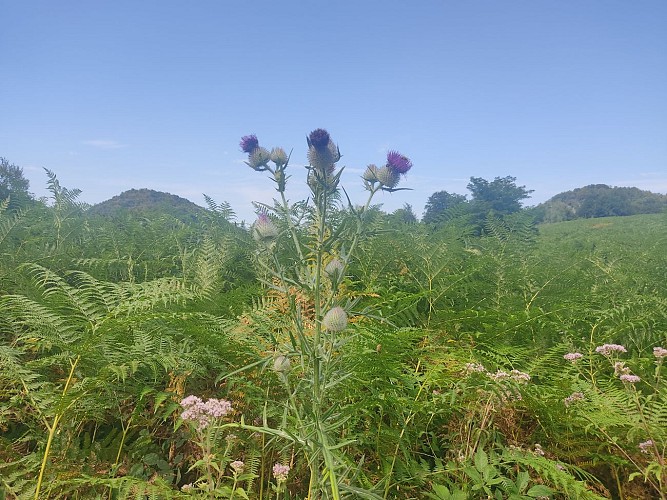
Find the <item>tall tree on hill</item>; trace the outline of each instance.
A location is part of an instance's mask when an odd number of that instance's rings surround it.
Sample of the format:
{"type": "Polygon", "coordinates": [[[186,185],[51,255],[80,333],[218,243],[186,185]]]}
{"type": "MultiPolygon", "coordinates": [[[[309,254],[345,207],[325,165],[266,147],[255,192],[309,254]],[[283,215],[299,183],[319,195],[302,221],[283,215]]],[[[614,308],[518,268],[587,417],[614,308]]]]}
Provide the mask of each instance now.
{"type": "Polygon", "coordinates": [[[444,212],[451,208],[466,202],[466,196],[454,193],[450,193],[446,191],[439,191],[432,194],[427,201],[425,208],[425,212],[422,221],[425,223],[430,224],[439,222],[444,212]]]}
{"type": "Polygon", "coordinates": [[[467,188],[472,194],[471,204],[475,205],[475,212],[485,215],[491,211],[494,215],[505,215],[520,211],[522,207],[521,201],[530,197],[533,190],[529,190],[524,186],[517,186],[515,177],[508,176],[504,177],[497,177],[490,182],[480,177],[471,177],[467,188]]]}

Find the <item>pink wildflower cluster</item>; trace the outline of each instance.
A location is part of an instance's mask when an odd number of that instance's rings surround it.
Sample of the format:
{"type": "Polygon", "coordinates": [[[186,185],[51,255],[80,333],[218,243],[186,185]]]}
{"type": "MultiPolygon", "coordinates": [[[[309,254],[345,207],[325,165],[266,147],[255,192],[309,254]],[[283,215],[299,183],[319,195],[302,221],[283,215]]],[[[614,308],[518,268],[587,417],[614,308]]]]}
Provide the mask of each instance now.
{"type": "Polygon", "coordinates": [[[510,379],[518,383],[526,383],[531,379],[530,375],[524,372],[517,370],[513,370],[509,373],[502,370],[498,370],[495,374],[489,374],[490,378],[496,381],[510,379]]]}
{"type": "Polygon", "coordinates": [[[283,482],[287,480],[288,475],[290,471],[290,467],[287,465],[283,465],[277,462],[273,467],[273,475],[275,479],[279,482],[283,482]]]}
{"type": "Polygon", "coordinates": [[[569,406],[578,401],[583,401],[585,398],[584,394],[580,392],[575,392],[571,394],[571,395],[564,399],[564,404],[569,407],[569,406]]]}
{"type": "Polygon", "coordinates": [[[226,400],[212,398],[204,402],[201,398],[191,395],[183,399],[180,404],[184,409],[181,415],[182,420],[191,421],[196,423],[199,430],[206,428],[214,419],[222,417],[228,414],[231,410],[231,403],[226,400]]]}
{"type": "Polygon", "coordinates": [[[573,363],[577,361],[582,358],[583,358],[583,354],[576,352],[572,352],[574,353],[568,353],[563,356],[564,359],[573,363]]]}
{"type": "Polygon", "coordinates": [[[486,370],[484,366],[478,363],[470,362],[472,363],[466,363],[464,367],[464,369],[467,375],[468,374],[478,372],[486,372],[486,370]]]}
{"type": "Polygon", "coordinates": [[[618,376],[621,381],[629,383],[636,383],[640,381],[640,377],[635,375],[631,374],[630,368],[626,367],[625,362],[617,361],[613,364],[614,368],[614,375],[618,376]]]}
{"type": "Polygon", "coordinates": [[[596,352],[601,354],[605,356],[610,356],[614,352],[624,353],[628,351],[626,349],[624,346],[616,344],[604,344],[604,345],[596,347],[596,352]]]}
{"type": "Polygon", "coordinates": [[[641,452],[646,454],[650,454],[650,449],[654,446],[654,442],[650,439],[644,442],[643,442],[638,445],[641,452]]]}
{"type": "Polygon", "coordinates": [[[239,460],[237,460],[230,463],[230,466],[233,470],[234,474],[239,474],[243,473],[245,466],[244,462],[239,460]]]}
{"type": "Polygon", "coordinates": [[[656,358],[660,360],[661,359],[667,357],[667,349],[666,349],[662,347],[654,347],[653,350],[653,354],[656,358]]]}
{"type": "Polygon", "coordinates": [[[635,383],[641,382],[641,378],[639,376],[630,374],[623,374],[619,377],[621,381],[634,384],[635,383]]]}
{"type": "Polygon", "coordinates": [[[510,372],[510,376],[515,382],[522,383],[527,383],[529,382],[531,378],[529,374],[524,372],[519,371],[514,369],[510,372]]]}

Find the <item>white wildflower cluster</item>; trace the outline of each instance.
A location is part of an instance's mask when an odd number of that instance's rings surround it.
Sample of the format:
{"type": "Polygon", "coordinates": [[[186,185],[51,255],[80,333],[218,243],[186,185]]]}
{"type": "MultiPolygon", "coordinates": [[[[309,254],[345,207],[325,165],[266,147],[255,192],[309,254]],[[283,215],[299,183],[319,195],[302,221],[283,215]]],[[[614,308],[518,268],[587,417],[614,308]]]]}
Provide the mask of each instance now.
{"type": "Polygon", "coordinates": [[[578,352],[574,352],[572,353],[568,353],[563,356],[564,359],[573,363],[583,358],[583,354],[582,354],[578,352]]]}
{"type": "Polygon", "coordinates": [[[637,383],[641,381],[641,379],[639,376],[631,374],[623,374],[619,377],[621,381],[632,384],[637,383]]]}
{"type": "Polygon", "coordinates": [[[228,414],[231,410],[232,406],[230,402],[226,400],[211,398],[204,402],[201,398],[191,395],[183,399],[180,404],[184,409],[180,417],[186,421],[193,421],[199,430],[204,429],[209,426],[214,419],[222,417],[228,414]]]}

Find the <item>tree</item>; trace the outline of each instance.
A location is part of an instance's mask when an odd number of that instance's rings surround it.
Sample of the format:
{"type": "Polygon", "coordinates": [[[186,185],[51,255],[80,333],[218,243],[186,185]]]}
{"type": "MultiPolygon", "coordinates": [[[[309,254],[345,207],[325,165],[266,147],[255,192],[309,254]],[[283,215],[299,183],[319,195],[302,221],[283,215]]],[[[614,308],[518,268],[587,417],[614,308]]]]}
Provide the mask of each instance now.
{"type": "Polygon", "coordinates": [[[16,165],[10,163],[4,158],[0,158],[0,201],[10,198],[10,208],[14,208],[20,206],[32,197],[28,194],[29,185],[29,181],[24,177],[22,168],[16,165]]]}
{"type": "Polygon", "coordinates": [[[440,191],[432,194],[427,201],[424,214],[422,221],[427,224],[439,222],[443,213],[453,207],[466,202],[466,196],[454,193],[450,193],[446,191],[440,191]]]}
{"type": "Polygon", "coordinates": [[[472,194],[472,198],[471,203],[477,206],[475,212],[487,214],[488,212],[492,212],[496,215],[505,215],[520,211],[522,207],[521,200],[529,198],[533,190],[527,190],[525,186],[517,186],[515,177],[507,176],[505,177],[497,177],[491,182],[479,177],[471,177],[467,188],[472,194]]]}
{"type": "Polygon", "coordinates": [[[417,222],[417,217],[411,205],[407,203],[405,203],[402,208],[396,210],[389,215],[389,219],[393,222],[408,224],[412,224],[417,222]]]}

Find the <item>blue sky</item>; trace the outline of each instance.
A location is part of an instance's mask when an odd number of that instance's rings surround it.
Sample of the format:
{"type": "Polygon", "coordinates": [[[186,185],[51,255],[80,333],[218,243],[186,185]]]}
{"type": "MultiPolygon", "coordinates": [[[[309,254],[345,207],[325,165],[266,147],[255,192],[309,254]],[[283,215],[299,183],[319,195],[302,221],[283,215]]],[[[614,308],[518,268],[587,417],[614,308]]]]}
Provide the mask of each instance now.
{"type": "Polygon", "coordinates": [[[305,136],[314,128],[325,127],[340,146],[346,171],[342,181],[354,201],[365,200],[359,177],[368,163],[383,163],[387,149],[396,149],[413,160],[414,167],[400,186],[413,189],[378,197],[388,212],[409,202],[420,216],[427,198],[439,189],[464,194],[471,175],[488,179],[510,175],[534,192],[528,204],[541,202],[560,192],[597,182],[667,193],[667,2],[646,0],[330,1],[61,1],[0,0],[0,155],[23,168],[35,195],[46,195],[43,166],[55,172],[63,186],[82,189],[81,201],[97,203],[128,189],[144,187],[177,194],[204,206],[202,193],[231,203],[240,219],[253,219],[252,200],[268,202],[274,195],[271,181],[244,165],[239,137],[255,132],[263,146],[293,149],[289,195],[295,201],[305,196],[305,136]]]}

